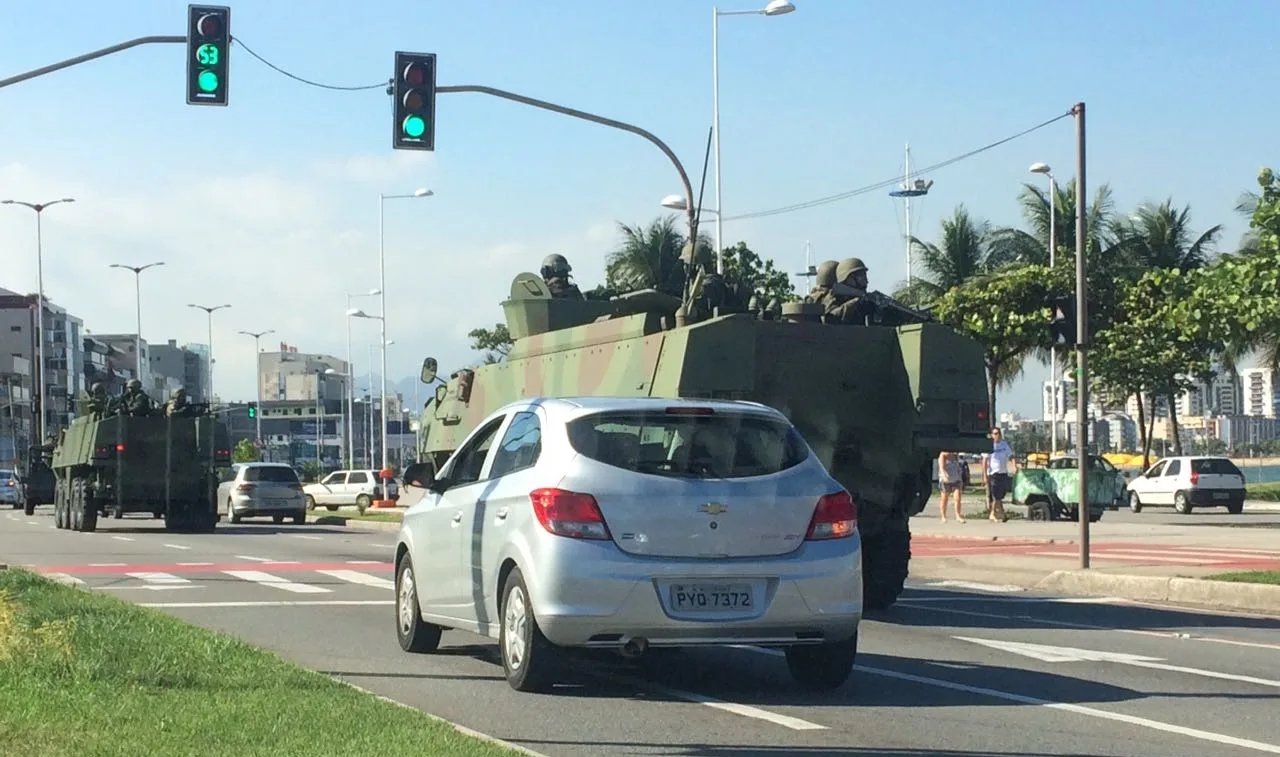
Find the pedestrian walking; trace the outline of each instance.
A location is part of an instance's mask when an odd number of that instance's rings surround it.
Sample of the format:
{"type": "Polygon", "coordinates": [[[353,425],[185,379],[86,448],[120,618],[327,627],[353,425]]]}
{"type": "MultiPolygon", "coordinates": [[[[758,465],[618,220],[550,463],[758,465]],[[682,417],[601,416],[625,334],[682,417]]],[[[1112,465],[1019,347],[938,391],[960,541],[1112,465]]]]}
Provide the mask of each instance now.
{"type": "Polygon", "coordinates": [[[941,451],[938,460],[939,486],[941,493],[941,522],[948,522],[948,504],[954,497],[954,509],[956,521],[964,523],[961,505],[963,482],[963,474],[961,468],[961,461],[956,453],[948,451],[941,451]]]}
{"type": "Polygon", "coordinates": [[[983,466],[984,485],[987,493],[987,506],[989,520],[1003,522],[1007,521],[1007,515],[1004,510],[1003,499],[1011,492],[1011,466],[1013,462],[1013,452],[1008,442],[1004,440],[1001,429],[995,426],[990,433],[993,445],[990,453],[984,457],[983,466]]]}

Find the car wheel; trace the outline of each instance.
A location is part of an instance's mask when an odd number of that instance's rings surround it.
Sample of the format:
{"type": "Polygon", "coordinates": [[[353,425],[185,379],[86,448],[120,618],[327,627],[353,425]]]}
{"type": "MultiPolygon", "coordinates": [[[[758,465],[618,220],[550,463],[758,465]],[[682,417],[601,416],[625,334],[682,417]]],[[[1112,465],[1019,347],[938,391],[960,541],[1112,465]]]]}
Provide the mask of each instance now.
{"type": "Polygon", "coordinates": [[[841,687],[851,675],[857,652],[857,634],[847,641],[810,646],[794,646],[786,648],[785,653],[788,668],[794,680],[801,686],[807,689],[821,691],[829,691],[841,687]]]}
{"type": "Polygon", "coordinates": [[[305,502],[306,510],[314,510],[316,506],[316,503],[314,499],[311,495],[305,495],[305,502]]]}
{"type": "Polygon", "coordinates": [[[1227,505],[1226,508],[1228,513],[1237,515],[1243,513],[1243,501],[1239,502],[1234,502],[1227,505]]]}
{"type": "Polygon", "coordinates": [[[1052,511],[1049,503],[1042,501],[1037,501],[1030,504],[1028,508],[1028,520],[1037,521],[1048,521],[1052,520],[1052,511]]]}
{"type": "Polygon", "coordinates": [[[1175,494],[1174,501],[1174,507],[1175,511],[1181,514],[1190,514],[1193,508],[1189,501],[1185,492],[1180,491],[1175,494]]]}
{"type": "Polygon", "coordinates": [[[242,516],[234,511],[231,501],[228,499],[227,508],[231,524],[239,524],[242,520],[242,516]]]}
{"type": "Polygon", "coordinates": [[[442,633],[441,627],[426,622],[422,620],[416,592],[416,579],[411,560],[407,553],[398,562],[395,582],[396,594],[396,625],[398,641],[404,651],[414,653],[432,653],[438,648],[442,633]]]}
{"type": "Polygon", "coordinates": [[[1140,513],[1143,507],[1136,492],[1130,492],[1129,494],[1128,501],[1129,509],[1134,513],[1140,513]]]}
{"type": "Polygon", "coordinates": [[[272,520],[274,524],[281,524],[284,520],[284,515],[277,514],[272,516],[272,520]]]}
{"type": "Polygon", "coordinates": [[[499,644],[504,671],[509,685],[515,690],[525,692],[546,690],[553,681],[552,674],[555,661],[555,649],[538,628],[528,591],[519,568],[513,568],[505,581],[500,609],[501,625],[499,644]]]}
{"type": "Polygon", "coordinates": [[[362,514],[371,506],[371,499],[368,495],[362,494],[357,497],[356,504],[358,511],[362,514]]]}
{"type": "Polygon", "coordinates": [[[305,525],[307,516],[307,512],[304,510],[294,514],[293,519],[293,525],[305,525]]]}

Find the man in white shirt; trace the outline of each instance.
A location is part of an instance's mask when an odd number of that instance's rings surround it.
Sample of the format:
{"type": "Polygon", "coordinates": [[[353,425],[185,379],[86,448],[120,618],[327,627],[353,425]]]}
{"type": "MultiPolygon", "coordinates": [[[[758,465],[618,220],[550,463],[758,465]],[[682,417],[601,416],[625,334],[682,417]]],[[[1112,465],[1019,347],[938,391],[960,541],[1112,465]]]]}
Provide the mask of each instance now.
{"type": "Polygon", "coordinates": [[[992,452],[984,457],[983,464],[984,483],[988,492],[988,512],[990,520],[1008,521],[1003,506],[1003,498],[1011,493],[1011,476],[1014,463],[1012,450],[1008,442],[1004,440],[1001,429],[997,427],[991,429],[990,436],[993,442],[992,452]]]}

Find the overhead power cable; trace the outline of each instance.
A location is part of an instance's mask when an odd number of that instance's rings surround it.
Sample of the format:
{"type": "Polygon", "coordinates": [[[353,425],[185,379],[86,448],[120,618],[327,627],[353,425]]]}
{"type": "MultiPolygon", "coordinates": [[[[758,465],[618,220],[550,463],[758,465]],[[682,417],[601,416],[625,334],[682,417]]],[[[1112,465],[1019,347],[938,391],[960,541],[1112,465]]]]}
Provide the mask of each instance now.
{"type": "MultiPolygon", "coordinates": [[[[847,191],[803,202],[767,210],[752,212],[734,216],[725,216],[724,221],[753,219],[793,212],[816,207],[891,187],[901,182],[903,176],[899,175],[893,178],[847,191]]],[[[1071,117],[1074,111],[1070,111],[1007,137],[916,171],[918,174],[930,173],[990,150],[1046,127],[1061,119],[1071,117]]]]}
{"type": "Polygon", "coordinates": [[[254,58],[275,71],[287,77],[308,85],[326,89],[344,91],[358,91],[380,89],[384,89],[389,85],[390,79],[376,84],[357,86],[344,86],[327,84],[307,79],[292,73],[272,63],[254,51],[238,37],[233,36],[232,41],[241,47],[254,58]]]}

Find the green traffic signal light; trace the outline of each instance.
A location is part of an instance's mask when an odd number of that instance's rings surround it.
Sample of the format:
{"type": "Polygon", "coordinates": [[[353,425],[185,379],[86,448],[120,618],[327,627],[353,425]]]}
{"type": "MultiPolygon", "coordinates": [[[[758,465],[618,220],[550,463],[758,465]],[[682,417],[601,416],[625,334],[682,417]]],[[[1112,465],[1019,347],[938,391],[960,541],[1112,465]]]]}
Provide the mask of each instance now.
{"type": "Polygon", "coordinates": [[[249,405],[247,409],[247,413],[249,418],[256,418],[257,412],[257,408],[253,405],[249,405]]]}
{"type": "Polygon", "coordinates": [[[202,92],[211,93],[216,91],[218,87],[219,81],[217,74],[210,70],[205,70],[200,72],[197,79],[199,88],[202,92]]]}
{"type": "Polygon", "coordinates": [[[416,115],[411,115],[406,117],[403,123],[403,130],[406,135],[412,138],[419,138],[426,132],[426,125],[424,119],[416,115]]]}

